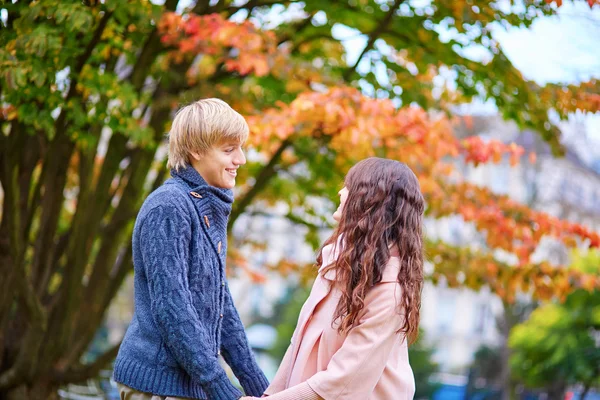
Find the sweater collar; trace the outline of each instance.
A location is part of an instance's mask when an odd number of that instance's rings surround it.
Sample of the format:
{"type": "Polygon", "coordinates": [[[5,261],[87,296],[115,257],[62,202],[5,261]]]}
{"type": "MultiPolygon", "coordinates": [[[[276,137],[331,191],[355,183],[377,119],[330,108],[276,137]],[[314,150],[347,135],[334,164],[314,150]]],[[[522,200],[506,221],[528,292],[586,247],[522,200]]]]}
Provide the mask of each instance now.
{"type": "Polygon", "coordinates": [[[205,180],[190,164],[178,171],[174,169],[171,169],[171,176],[176,179],[179,179],[185,182],[191,191],[203,194],[211,194],[219,201],[230,207],[234,200],[232,190],[215,187],[208,184],[205,180]]]}

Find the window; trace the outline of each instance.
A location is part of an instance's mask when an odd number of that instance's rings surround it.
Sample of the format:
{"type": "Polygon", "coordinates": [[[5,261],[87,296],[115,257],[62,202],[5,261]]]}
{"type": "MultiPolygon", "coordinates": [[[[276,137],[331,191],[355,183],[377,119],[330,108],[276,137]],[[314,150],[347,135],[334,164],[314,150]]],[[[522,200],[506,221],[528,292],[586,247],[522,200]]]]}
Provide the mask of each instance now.
{"type": "Polygon", "coordinates": [[[438,305],[438,331],[441,333],[450,333],[453,331],[453,327],[455,308],[455,297],[454,293],[444,292],[439,296],[438,305]]]}
{"type": "Polygon", "coordinates": [[[486,323],[488,319],[488,310],[489,306],[485,303],[475,303],[474,307],[474,311],[473,322],[474,333],[480,335],[484,334],[485,328],[486,323]]]}

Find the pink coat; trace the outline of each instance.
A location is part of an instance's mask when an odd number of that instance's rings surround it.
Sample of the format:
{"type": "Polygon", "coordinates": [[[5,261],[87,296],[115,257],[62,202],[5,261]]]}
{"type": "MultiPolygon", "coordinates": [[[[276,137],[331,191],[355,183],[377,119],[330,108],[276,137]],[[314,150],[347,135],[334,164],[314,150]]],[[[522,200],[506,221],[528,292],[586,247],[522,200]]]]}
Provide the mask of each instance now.
{"type": "MultiPolygon", "coordinates": [[[[332,328],[332,317],[341,293],[335,285],[335,274],[331,271],[323,276],[320,269],[309,297],[302,308],[290,347],[272,383],[265,393],[271,395],[306,381],[314,391],[326,400],[408,400],[413,398],[415,390],[414,377],[409,362],[407,344],[403,334],[397,333],[403,322],[403,317],[397,313],[401,288],[397,281],[399,269],[399,259],[392,256],[383,274],[382,281],[367,294],[364,308],[359,317],[359,324],[346,334],[339,334],[336,323],[332,328]]],[[[323,265],[331,264],[334,256],[331,244],[323,250],[323,265]]]]}

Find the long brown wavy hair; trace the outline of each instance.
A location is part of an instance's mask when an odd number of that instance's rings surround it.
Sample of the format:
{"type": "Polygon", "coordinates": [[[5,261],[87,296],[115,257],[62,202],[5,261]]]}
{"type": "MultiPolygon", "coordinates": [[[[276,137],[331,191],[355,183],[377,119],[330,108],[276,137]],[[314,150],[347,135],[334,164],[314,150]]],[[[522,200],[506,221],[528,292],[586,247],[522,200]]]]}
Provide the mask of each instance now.
{"type": "MultiPolygon", "coordinates": [[[[405,316],[404,323],[399,331],[405,334],[411,342],[417,339],[423,281],[423,240],[422,225],[424,209],[424,201],[417,178],[410,168],[398,161],[379,158],[368,158],[358,163],[350,169],[343,183],[348,190],[348,196],[337,228],[323,246],[340,243],[339,254],[333,263],[325,267],[323,273],[331,270],[335,271],[342,295],[336,309],[333,321],[340,321],[338,332],[347,332],[356,325],[359,314],[364,307],[364,301],[367,294],[382,278],[382,274],[393,252],[397,251],[400,262],[398,281],[402,289],[399,313],[405,316]]],[[[321,267],[323,260],[322,247],[317,257],[317,264],[321,267]]]]}

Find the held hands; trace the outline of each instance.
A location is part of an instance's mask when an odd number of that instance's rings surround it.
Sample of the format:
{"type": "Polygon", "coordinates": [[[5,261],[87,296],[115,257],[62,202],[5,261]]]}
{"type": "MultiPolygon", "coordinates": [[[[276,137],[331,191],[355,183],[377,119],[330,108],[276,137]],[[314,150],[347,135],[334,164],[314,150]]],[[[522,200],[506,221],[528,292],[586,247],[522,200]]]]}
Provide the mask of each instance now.
{"type": "MultiPolygon", "coordinates": [[[[260,398],[256,397],[249,396],[245,396],[243,397],[242,397],[238,400],[260,400],[260,398]]],[[[261,398],[265,398],[269,396],[267,394],[263,394],[261,397],[261,398]]]]}

